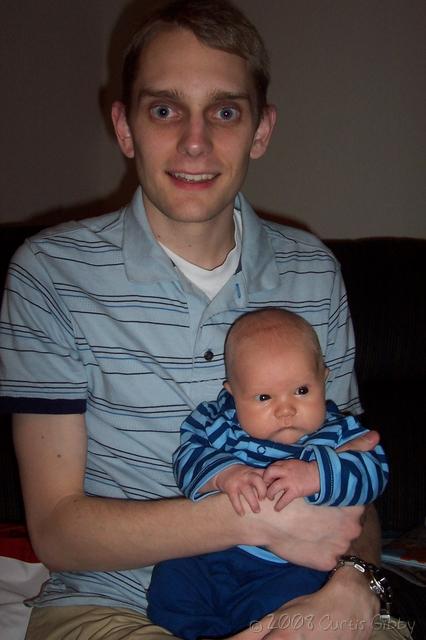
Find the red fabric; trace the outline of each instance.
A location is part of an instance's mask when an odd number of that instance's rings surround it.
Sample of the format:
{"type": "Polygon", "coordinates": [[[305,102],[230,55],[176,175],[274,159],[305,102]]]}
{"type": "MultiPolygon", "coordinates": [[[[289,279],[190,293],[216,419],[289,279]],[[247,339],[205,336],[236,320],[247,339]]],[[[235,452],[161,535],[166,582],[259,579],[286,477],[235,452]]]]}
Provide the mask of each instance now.
{"type": "Polygon", "coordinates": [[[32,548],[26,527],[24,525],[10,524],[0,524],[0,556],[3,556],[13,558],[31,563],[38,563],[39,561],[32,548]]]}

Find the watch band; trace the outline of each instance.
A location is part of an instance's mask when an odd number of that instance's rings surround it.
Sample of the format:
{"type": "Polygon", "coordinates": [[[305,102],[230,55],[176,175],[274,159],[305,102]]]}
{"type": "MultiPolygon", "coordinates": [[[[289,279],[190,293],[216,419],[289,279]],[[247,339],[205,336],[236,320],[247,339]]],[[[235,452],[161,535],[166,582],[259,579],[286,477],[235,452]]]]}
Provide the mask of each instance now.
{"type": "Polygon", "coordinates": [[[341,557],[337,564],[332,571],[330,577],[340,568],[346,566],[351,566],[358,571],[366,576],[370,590],[379,597],[381,606],[380,611],[380,618],[386,620],[390,620],[390,609],[392,601],[392,589],[386,577],[380,568],[373,564],[366,562],[357,556],[349,555],[341,557]]]}

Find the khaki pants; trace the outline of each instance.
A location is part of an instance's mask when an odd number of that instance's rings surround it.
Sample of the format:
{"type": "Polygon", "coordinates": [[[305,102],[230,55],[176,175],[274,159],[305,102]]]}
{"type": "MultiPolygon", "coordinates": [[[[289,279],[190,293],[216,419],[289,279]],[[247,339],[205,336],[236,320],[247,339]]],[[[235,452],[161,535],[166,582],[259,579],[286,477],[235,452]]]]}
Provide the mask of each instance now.
{"type": "MultiPolygon", "coordinates": [[[[65,606],[57,607],[33,608],[25,640],[169,640],[173,640],[173,635],[164,629],[153,624],[143,615],[137,612],[126,609],[94,606],[65,606]]],[[[398,640],[411,638],[408,628],[404,622],[394,619],[387,629],[382,628],[374,630],[370,640],[398,640]]],[[[330,631],[331,638],[335,635],[330,631]]]]}

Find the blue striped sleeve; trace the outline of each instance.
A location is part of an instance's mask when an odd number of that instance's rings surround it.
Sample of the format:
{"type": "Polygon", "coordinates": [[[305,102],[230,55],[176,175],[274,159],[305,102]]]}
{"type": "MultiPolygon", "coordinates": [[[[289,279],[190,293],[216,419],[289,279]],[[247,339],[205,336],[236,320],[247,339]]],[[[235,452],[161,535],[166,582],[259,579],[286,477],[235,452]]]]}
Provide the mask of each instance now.
{"type": "MultiPolygon", "coordinates": [[[[378,444],[371,452],[362,452],[354,451],[336,452],[336,448],[367,432],[354,417],[350,417],[339,420],[339,436],[334,445],[330,446],[323,444],[309,444],[305,446],[300,456],[300,460],[317,462],[320,476],[320,492],[306,498],[310,503],[318,505],[342,506],[361,505],[371,503],[383,492],[387,484],[389,476],[389,469],[385,453],[382,447],[378,444]]],[[[326,438],[330,435],[325,431],[326,438]]]]}
{"type": "Polygon", "coordinates": [[[219,415],[220,410],[218,402],[202,402],[181,425],[181,441],[180,446],[174,454],[173,461],[174,475],[178,486],[185,496],[196,501],[218,492],[212,491],[200,494],[200,489],[210,480],[223,470],[233,465],[243,463],[237,460],[233,454],[221,451],[214,446],[222,446],[221,438],[226,422],[223,416],[219,415]],[[208,436],[205,426],[209,425],[208,436]]]}
{"type": "Polygon", "coordinates": [[[0,326],[0,407],[6,411],[29,413],[82,413],[86,410],[87,390],[87,376],[81,361],[75,338],[73,322],[69,312],[59,297],[49,276],[38,258],[34,255],[31,244],[28,240],[16,253],[10,265],[3,298],[0,326]]]}

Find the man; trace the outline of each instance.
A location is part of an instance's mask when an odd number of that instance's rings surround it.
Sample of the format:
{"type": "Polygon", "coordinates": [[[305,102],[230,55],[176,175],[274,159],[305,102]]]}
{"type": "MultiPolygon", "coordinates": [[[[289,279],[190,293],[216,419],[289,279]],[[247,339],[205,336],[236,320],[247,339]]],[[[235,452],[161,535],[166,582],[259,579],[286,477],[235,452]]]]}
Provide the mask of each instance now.
{"type": "MultiPolygon", "coordinates": [[[[124,65],[123,101],[113,104],[112,117],[121,151],[135,162],[141,187],[130,205],[119,212],[42,233],[23,246],[12,261],[3,314],[5,333],[2,356],[3,402],[14,414],[14,434],[30,533],[36,551],[53,575],[35,600],[27,640],[163,637],[166,631],[153,627],[145,617],[145,594],[153,564],[164,559],[203,553],[239,544],[263,545],[297,563],[328,570],[360,533],[360,509],[314,508],[297,499],[280,514],[265,500],[260,513],[237,517],[223,494],[195,504],[179,497],[171,470],[172,453],[178,444],[180,422],[203,399],[216,396],[224,377],[223,344],[227,328],[242,312],[268,305],[287,307],[302,314],[315,325],[330,373],[329,393],[342,408],[356,407],[356,388],[353,377],[353,339],[345,294],[336,262],[317,239],[300,232],[260,222],[239,192],[250,160],[260,158],[267,148],[275,121],[275,109],[265,101],[268,78],[264,48],[254,27],[226,1],[197,0],[176,3],[150,18],[133,38],[124,65]]],[[[273,620],[260,622],[262,632],[285,637],[330,637],[330,628],[320,620],[343,621],[335,638],[366,638],[379,602],[362,575],[350,566],[342,566],[319,593],[286,605],[273,620]],[[302,615],[303,625],[280,628],[281,615],[302,615]],[[358,620],[354,633],[346,621],[358,620]]],[[[368,561],[377,559],[378,537],[374,513],[370,514],[355,550],[368,561]]],[[[259,638],[259,629],[253,627],[242,634],[259,638]]]]}

